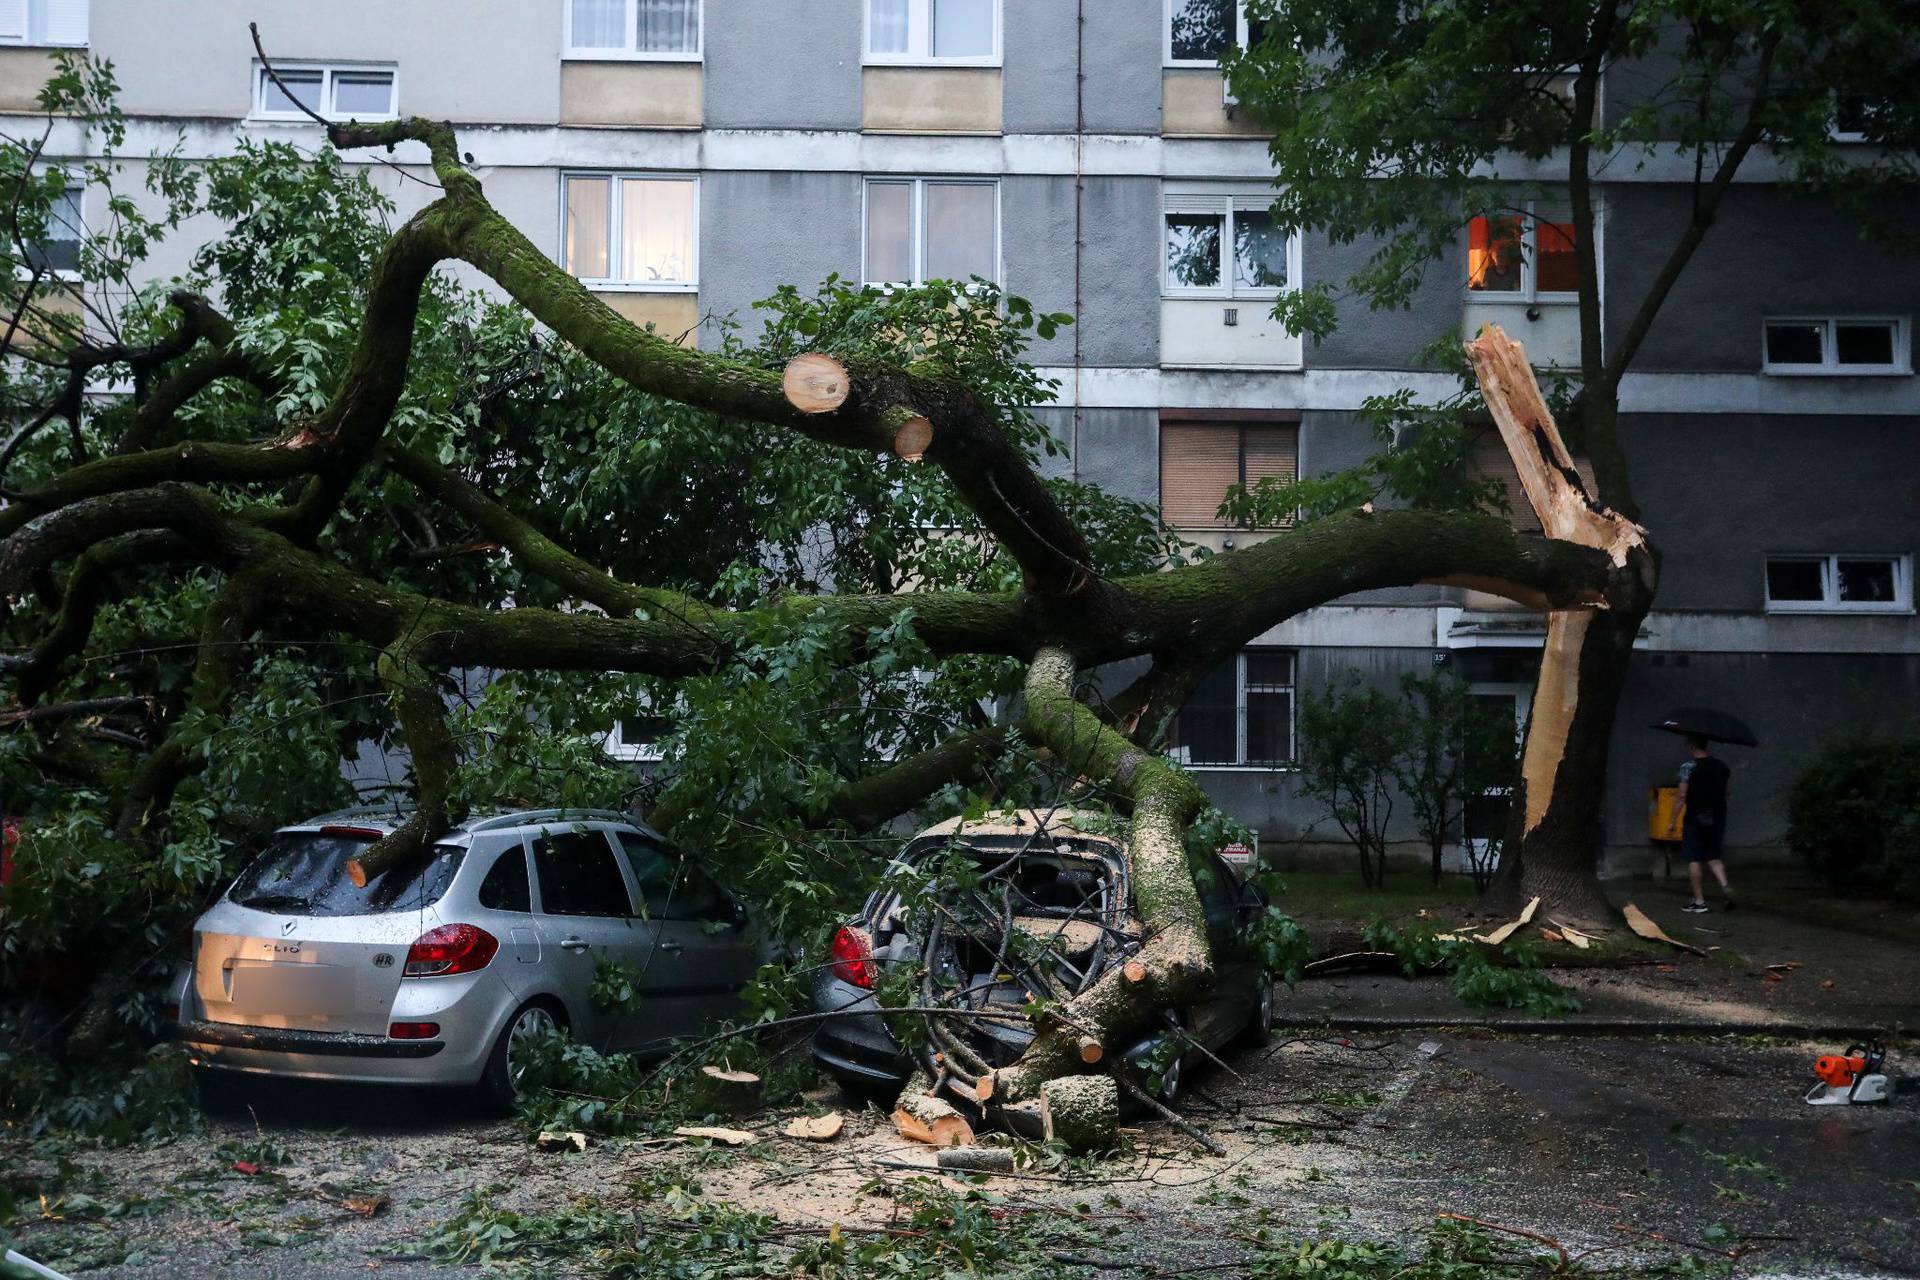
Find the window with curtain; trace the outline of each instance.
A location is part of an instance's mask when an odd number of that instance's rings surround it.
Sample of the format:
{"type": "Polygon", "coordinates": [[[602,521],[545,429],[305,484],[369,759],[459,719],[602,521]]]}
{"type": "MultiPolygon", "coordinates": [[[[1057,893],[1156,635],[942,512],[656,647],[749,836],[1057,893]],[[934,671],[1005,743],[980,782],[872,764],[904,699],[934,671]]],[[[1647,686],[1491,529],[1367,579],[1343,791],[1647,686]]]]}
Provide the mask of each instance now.
{"type": "Polygon", "coordinates": [[[563,266],[580,279],[625,287],[691,292],[697,285],[697,180],[690,177],[577,173],[564,176],[563,266]]]}
{"type": "Polygon", "coordinates": [[[1175,529],[1224,529],[1236,527],[1216,514],[1231,487],[1237,484],[1251,491],[1264,479],[1285,485],[1297,478],[1298,424],[1254,421],[1181,420],[1169,411],[1160,428],[1160,467],[1162,519],[1175,529]]]}
{"type": "Polygon", "coordinates": [[[1496,211],[1472,217],[1467,226],[1467,287],[1470,294],[1511,299],[1516,301],[1569,300],[1578,293],[1577,228],[1568,214],[1548,204],[1528,201],[1513,211],[1496,211]]]}
{"type": "Polygon", "coordinates": [[[999,59],[999,0],[866,0],[867,54],[869,61],[922,62],[951,62],[991,64],[999,59]]]}
{"type": "Polygon", "coordinates": [[[864,277],[868,284],[917,285],[934,278],[966,282],[976,275],[989,280],[998,278],[998,195],[996,183],[981,181],[909,179],[886,179],[867,182],[864,277]]]}
{"type": "Polygon", "coordinates": [[[701,0],[568,0],[568,51],[571,56],[694,59],[701,55],[701,0]]]}

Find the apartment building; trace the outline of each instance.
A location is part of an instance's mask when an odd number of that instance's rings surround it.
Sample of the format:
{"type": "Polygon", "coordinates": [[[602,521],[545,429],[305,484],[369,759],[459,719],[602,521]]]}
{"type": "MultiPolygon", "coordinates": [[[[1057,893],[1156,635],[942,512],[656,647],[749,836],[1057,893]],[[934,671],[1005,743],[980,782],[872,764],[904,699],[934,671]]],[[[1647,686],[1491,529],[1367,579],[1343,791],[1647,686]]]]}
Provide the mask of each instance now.
{"type": "MultiPolygon", "coordinates": [[[[328,117],[419,115],[455,120],[494,203],[623,314],[699,342],[704,314],[756,322],[750,304],[784,282],[808,288],[829,275],[884,284],[980,274],[1078,322],[1032,352],[1061,388],[1045,411],[1079,479],[1157,504],[1192,539],[1228,553],[1260,533],[1224,527],[1213,513],[1230,482],[1338,469],[1375,448],[1355,411],[1367,395],[1404,386],[1436,396],[1453,386],[1416,359],[1438,334],[1497,320],[1542,364],[1576,358],[1571,246],[1550,202],[1517,229],[1482,220],[1465,228],[1406,311],[1348,306],[1331,338],[1307,345],[1269,319],[1275,296],[1306,281],[1344,279],[1371,249],[1273,226],[1264,142],[1225,92],[1216,61],[1245,18],[1210,0],[340,0],[325,5],[223,0],[0,0],[0,111],[29,112],[56,47],[83,46],[116,64],[135,155],[183,137],[188,156],[217,156],[248,134],[322,146],[321,132],[261,72],[246,27],[255,19],[294,99],[328,117]]],[[[1755,163],[1667,306],[1625,387],[1624,431],[1645,516],[1667,554],[1659,609],[1648,621],[1614,749],[1606,841],[1625,858],[1645,848],[1646,787],[1674,772],[1678,743],[1641,727],[1674,704],[1719,705],[1750,720],[1766,745],[1737,755],[1732,844],[1776,845],[1785,819],[1777,798],[1807,751],[1831,736],[1910,724],[1920,710],[1920,629],[1913,612],[1920,387],[1912,373],[1920,266],[1864,243],[1839,211],[1775,185],[1755,163]]],[[[1380,680],[1446,663],[1524,720],[1543,630],[1540,618],[1459,589],[1413,588],[1358,596],[1280,625],[1208,681],[1180,720],[1179,751],[1221,803],[1279,842],[1303,837],[1317,814],[1296,795],[1296,700],[1349,667],[1380,680]]],[[[1602,178],[1606,324],[1616,333],[1687,213],[1686,171],[1615,165],[1602,178]]],[[[405,210],[431,193],[384,170],[375,175],[405,210]]],[[[1627,66],[1605,88],[1619,104],[1650,90],[1627,66]]],[[[55,131],[55,153],[80,154],[86,139],[55,131]]],[[[188,247],[176,245],[154,266],[177,269],[188,247]]]]}

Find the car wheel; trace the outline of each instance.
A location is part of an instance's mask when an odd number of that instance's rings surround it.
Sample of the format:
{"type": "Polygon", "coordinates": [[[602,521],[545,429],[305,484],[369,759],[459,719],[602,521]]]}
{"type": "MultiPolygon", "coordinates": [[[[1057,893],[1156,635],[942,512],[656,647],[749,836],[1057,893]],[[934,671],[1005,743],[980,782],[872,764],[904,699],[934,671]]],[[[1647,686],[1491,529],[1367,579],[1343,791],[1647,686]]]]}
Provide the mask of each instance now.
{"type": "Polygon", "coordinates": [[[1242,1034],[1243,1043],[1253,1047],[1264,1047],[1272,1043],[1275,1013],[1273,985],[1271,980],[1263,976],[1260,981],[1260,987],[1253,1017],[1242,1034]]]}
{"type": "MultiPolygon", "coordinates": [[[[1190,1052],[1184,1051],[1177,1054],[1161,1074],[1159,1086],[1155,1091],[1155,1096],[1164,1104],[1170,1107],[1178,1105],[1184,1097],[1190,1052]]],[[[1190,1021],[1184,1014],[1176,1013],[1171,1017],[1175,1025],[1184,1030],[1190,1021]]]]}
{"type": "Polygon", "coordinates": [[[552,1006],[540,1001],[531,1001],[517,1009],[500,1033],[488,1057],[479,1086],[481,1097],[490,1110],[502,1113],[510,1111],[519,1098],[521,1083],[528,1065],[527,1052],[531,1043],[563,1027],[563,1020],[552,1006]]]}

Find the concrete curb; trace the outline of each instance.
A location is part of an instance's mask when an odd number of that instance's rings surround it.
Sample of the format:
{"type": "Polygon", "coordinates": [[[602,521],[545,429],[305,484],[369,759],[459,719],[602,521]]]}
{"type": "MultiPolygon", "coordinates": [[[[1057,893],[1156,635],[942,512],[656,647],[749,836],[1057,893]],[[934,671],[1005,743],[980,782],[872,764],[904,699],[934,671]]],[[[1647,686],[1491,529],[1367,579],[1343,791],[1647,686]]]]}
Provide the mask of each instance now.
{"type": "Polygon", "coordinates": [[[1341,1016],[1282,1015],[1274,1017],[1274,1029],[1384,1031],[1426,1029],[1481,1029],[1519,1034],[1652,1036],[1756,1034],[1807,1039],[1870,1038],[1884,1040],[1903,1037],[1906,1029],[1896,1024],[1893,1028],[1843,1024],[1819,1024],[1743,1021],[1608,1019],[1572,1020],[1459,1016],[1405,1016],[1356,1014],[1341,1016]]]}

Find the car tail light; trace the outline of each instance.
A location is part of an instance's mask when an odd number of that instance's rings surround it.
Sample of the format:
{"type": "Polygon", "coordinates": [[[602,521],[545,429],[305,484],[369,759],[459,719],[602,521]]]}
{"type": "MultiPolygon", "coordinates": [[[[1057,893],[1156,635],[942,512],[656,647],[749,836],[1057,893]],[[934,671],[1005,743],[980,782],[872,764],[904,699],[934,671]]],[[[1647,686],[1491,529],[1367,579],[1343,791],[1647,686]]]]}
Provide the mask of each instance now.
{"type": "Polygon", "coordinates": [[[844,925],[836,931],[830,943],[831,973],[842,981],[861,988],[870,989],[875,985],[876,968],[868,935],[862,930],[844,925]]]}
{"type": "Polygon", "coordinates": [[[403,972],[404,976],[446,976],[479,970],[489,963],[498,950],[498,940],[488,932],[468,924],[442,925],[422,935],[410,945],[403,972]]]}
{"type": "Polygon", "coordinates": [[[424,1040],[433,1038],[440,1033],[439,1023],[428,1021],[396,1022],[390,1024],[388,1034],[390,1038],[402,1040],[424,1040]]]}

